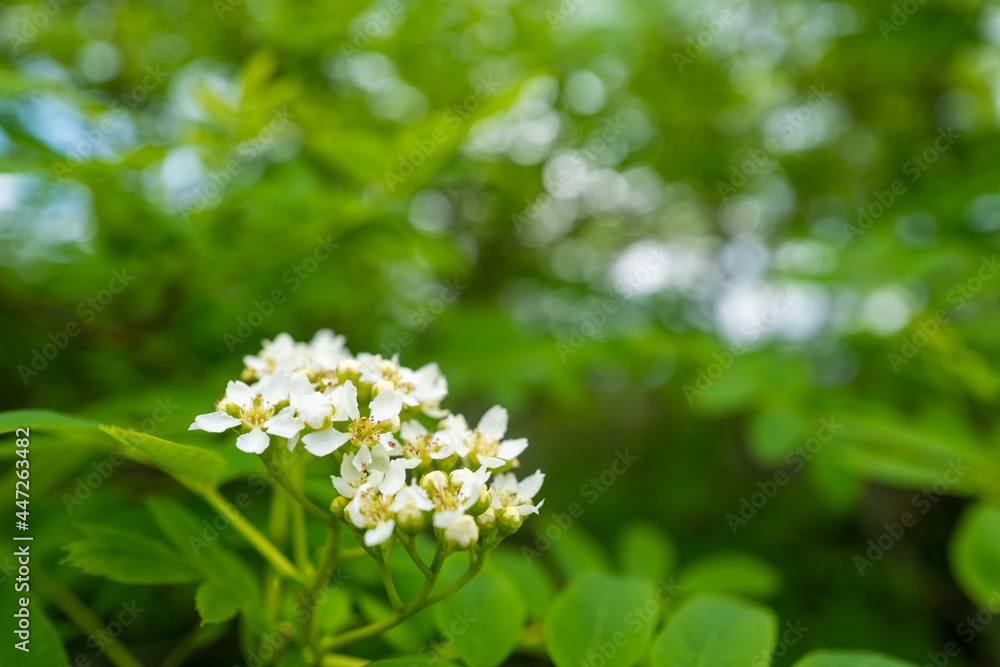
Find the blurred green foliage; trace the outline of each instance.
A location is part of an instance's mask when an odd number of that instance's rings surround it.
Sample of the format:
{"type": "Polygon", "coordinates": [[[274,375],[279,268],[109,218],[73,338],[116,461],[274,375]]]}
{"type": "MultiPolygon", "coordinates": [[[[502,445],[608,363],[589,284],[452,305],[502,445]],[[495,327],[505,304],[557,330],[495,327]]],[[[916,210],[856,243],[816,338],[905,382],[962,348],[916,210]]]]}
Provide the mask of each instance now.
{"type": "MultiPolygon", "coordinates": [[[[409,367],[437,360],[449,380],[453,406],[473,415],[499,400],[534,445],[524,465],[547,470],[545,495],[552,514],[582,509],[551,554],[564,567],[599,568],[614,537],[634,518],[668,530],[676,544],[646,546],[671,564],[725,551],[756,555],[783,573],[780,591],[767,565],[735,592],[768,596],[782,619],[800,619],[812,630],[788,653],[793,659],[818,646],[879,650],[919,663],[954,639],[996,576],[962,564],[953,578],[947,543],[969,498],[976,498],[953,551],[997,553],[968,526],[995,526],[1000,483],[995,406],[998,398],[996,245],[1000,238],[1000,187],[997,182],[1000,9],[986,2],[846,2],[427,2],[323,3],[268,0],[55,2],[7,4],[0,19],[0,333],[4,408],[51,408],[189,443],[186,427],[264,339],[284,330],[303,340],[323,326],[347,335],[351,348],[399,354],[409,367]],[[861,577],[855,561],[908,511],[918,522],[861,577]],[[934,488],[958,459],[971,468],[943,489],[934,488]],[[612,465],[624,450],[639,460],[620,474],[612,465]]],[[[151,491],[180,494],[175,483],[145,467],[126,461],[71,515],[64,502],[107,457],[105,435],[38,435],[34,509],[48,568],[103,615],[127,597],[148,595],[166,608],[131,630],[153,655],[192,625],[193,612],[182,594],[96,582],[59,564],[62,546],[81,534],[69,524],[114,515],[116,525],[148,534],[148,517],[135,502],[151,491]]],[[[1000,628],[988,624],[951,664],[992,665],[1000,654],[1000,628]]],[[[80,647],[83,639],[58,619],[54,629],[80,647]]],[[[241,461],[219,441],[219,452],[237,472],[241,461]]],[[[652,566],[625,557],[620,565],[631,573],[652,566]]],[[[628,543],[656,539],[636,528],[628,543]]]]}

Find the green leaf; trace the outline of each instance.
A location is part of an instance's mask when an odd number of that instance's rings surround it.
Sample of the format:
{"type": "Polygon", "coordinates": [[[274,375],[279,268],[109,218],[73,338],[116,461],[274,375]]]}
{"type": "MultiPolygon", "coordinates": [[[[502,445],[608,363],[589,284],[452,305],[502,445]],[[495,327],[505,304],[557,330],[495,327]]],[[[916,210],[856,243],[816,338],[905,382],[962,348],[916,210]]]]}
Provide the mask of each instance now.
{"type": "Polygon", "coordinates": [[[315,606],[315,628],[322,635],[332,635],[348,625],[353,615],[353,610],[351,604],[351,598],[346,588],[332,588],[328,589],[321,589],[320,597],[318,597],[315,606]]]}
{"type": "Polygon", "coordinates": [[[876,653],[856,651],[814,651],[797,662],[794,667],[917,667],[912,663],[903,661],[876,653]]]}
{"type": "Polygon", "coordinates": [[[14,633],[14,613],[20,610],[19,600],[22,596],[5,592],[0,597],[0,612],[8,624],[6,635],[0,645],[0,665],[23,667],[51,667],[71,664],[61,639],[43,610],[35,591],[31,593],[32,600],[29,606],[30,640],[27,646],[31,651],[26,652],[19,649],[14,645],[24,640],[14,633]]]}
{"type": "Polygon", "coordinates": [[[175,443],[135,431],[122,429],[118,427],[101,425],[101,429],[124,444],[139,451],[151,459],[153,463],[171,473],[196,481],[212,480],[221,472],[226,462],[218,455],[213,452],[195,447],[175,443]]]}
{"type": "Polygon", "coordinates": [[[736,552],[713,554],[701,559],[686,567],[679,575],[679,584],[685,592],[714,592],[740,594],[765,599],[773,597],[782,587],[782,578],[780,572],[768,563],[753,555],[736,552]]]}
{"type": "Polygon", "coordinates": [[[996,591],[1000,589],[1000,509],[991,505],[977,504],[969,507],[960,519],[958,527],[952,537],[949,549],[951,565],[955,578],[969,598],[981,606],[996,602],[996,591]]]}
{"type": "Polygon", "coordinates": [[[503,663],[512,652],[518,641],[527,616],[526,606],[506,576],[484,570],[456,593],[443,600],[432,608],[434,620],[439,630],[453,638],[453,648],[468,667],[494,667],[503,663]]]}
{"type": "Polygon", "coordinates": [[[531,619],[537,621],[543,620],[555,595],[556,587],[544,565],[538,561],[529,562],[520,552],[502,547],[491,554],[489,563],[494,564],[506,574],[517,589],[528,610],[528,614],[531,619]]]}
{"type": "Polygon", "coordinates": [[[0,434],[12,432],[18,428],[25,427],[43,429],[70,428],[78,428],[82,427],[97,428],[99,423],[54,411],[29,409],[0,412],[0,434]]]}
{"type": "Polygon", "coordinates": [[[552,659],[558,667],[577,667],[581,664],[597,664],[598,659],[606,667],[626,667],[639,661],[646,652],[659,611],[659,603],[649,582],[641,580],[597,573],[584,573],[572,582],[555,600],[546,619],[545,628],[546,647],[552,659]]]}
{"type": "Polygon", "coordinates": [[[405,656],[401,657],[367,663],[366,667],[458,667],[455,663],[448,661],[435,658],[429,658],[417,656],[405,656]]]}
{"type": "Polygon", "coordinates": [[[769,664],[770,654],[776,637],[777,619],[770,610],[735,598],[713,594],[700,594],[687,600],[669,620],[665,628],[654,642],[651,655],[653,667],[745,667],[752,664],[769,664]]]}
{"type": "Polygon", "coordinates": [[[87,538],[72,542],[64,547],[68,554],[65,560],[90,575],[101,576],[117,582],[136,584],[165,584],[197,581],[201,578],[197,570],[190,566],[166,544],[157,540],[113,527],[94,524],[79,523],[75,524],[87,538]]]}
{"type": "MultiPolygon", "coordinates": [[[[425,609],[415,614],[405,621],[380,635],[383,640],[398,651],[405,653],[418,652],[425,649],[435,632],[430,609],[425,609]]],[[[369,622],[375,622],[392,615],[392,608],[379,599],[367,594],[360,594],[357,598],[358,607],[363,617],[369,622]]]]}
{"type": "Polygon", "coordinates": [[[646,522],[634,522],[625,527],[618,539],[616,553],[619,565],[626,574],[658,580],[666,575],[676,563],[676,549],[664,531],[654,524],[646,522]]]}
{"type": "Polygon", "coordinates": [[[196,591],[195,600],[195,606],[202,620],[202,625],[214,623],[221,623],[235,616],[239,609],[240,603],[238,599],[225,588],[214,582],[208,581],[201,584],[196,591]]]}

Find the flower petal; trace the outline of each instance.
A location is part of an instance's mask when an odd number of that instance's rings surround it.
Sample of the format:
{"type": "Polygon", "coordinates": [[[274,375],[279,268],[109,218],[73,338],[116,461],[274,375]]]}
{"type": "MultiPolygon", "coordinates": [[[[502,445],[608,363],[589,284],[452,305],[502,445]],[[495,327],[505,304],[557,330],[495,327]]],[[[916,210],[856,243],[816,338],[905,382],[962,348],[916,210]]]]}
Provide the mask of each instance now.
{"type": "Polygon", "coordinates": [[[350,440],[350,434],[342,433],[332,428],[329,428],[303,436],[302,441],[307,451],[316,456],[324,456],[328,455],[350,440]]]}
{"type": "Polygon", "coordinates": [[[245,383],[241,381],[230,381],[227,386],[226,395],[229,400],[237,405],[242,409],[246,409],[253,403],[254,394],[250,387],[245,383]]]}
{"type": "Polygon", "coordinates": [[[265,422],[263,426],[267,433],[278,437],[291,438],[303,429],[303,424],[294,417],[295,409],[290,406],[284,408],[277,414],[265,422]]]}
{"type": "Polygon", "coordinates": [[[377,524],[375,528],[368,530],[365,534],[364,539],[365,545],[370,547],[384,543],[393,534],[395,523],[394,519],[388,519],[377,524]]]}
{"type": "Polygon", "coordinates": [[[197,416],[194,423],[189,428],[189,430],[201,430],[209,432],[218,433],[239,425],[241,421],[233,417],[222,411],[218,411],[211,413],[197,416]]]}
{"type": "Polygon", "coordinates": [[[348,380],[343,384],[336,387],[332,390],[330,397],[331,402],[334,409],[333,421],[336,422],[348,420],[357,420],[360,416],[357,399],[357,388],[352,381],[348,380]]]}
{"type": "Polygon", "coordinates": [[[506,433],[508,422],[508,415],[507,410],[499,405],[495,405],[488,410],[479,421],[477,428],[483,434],[497,440],[503,438],[506,433]]]}
{"type": "Polygon", "coordinates": [[[258,427],[256,427],[249,432],[238,437],[236,443],[237,448],[245,452],[250,453],[259,454],[266,450],[269,444],[269,439],[268,435],[258,427]]]}
{"type": "Polygon", "coordinates": [[[393,389],[379,393],[370,403],[371,418],[376,422],[386,421],[399,414],[403,404],[403,395],[398,391],[393,389]]]}
{"type": "Polygon", "coordinates": [[[528,447],[528,442],[527,438],[519,438],[500,442],[497,451],[498,457],[508,461],[515,459],[519,455],[528,447]]]}
{"type": "Polygon", "coordinates": [[[531,475],[526,477],[517,484],[517,495],[524,500],[533,499],[540,489],[546,475],[539,470],[531,475]]]}

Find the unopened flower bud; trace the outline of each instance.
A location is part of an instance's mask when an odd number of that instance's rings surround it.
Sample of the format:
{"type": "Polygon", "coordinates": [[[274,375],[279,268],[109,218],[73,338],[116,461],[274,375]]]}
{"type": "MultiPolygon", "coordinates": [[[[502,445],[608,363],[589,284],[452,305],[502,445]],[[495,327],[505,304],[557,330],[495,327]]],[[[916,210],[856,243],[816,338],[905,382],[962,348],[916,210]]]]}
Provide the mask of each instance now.
{"type": "Polygon", "coordinates": [[[490,511],[486,511],[475,518],[476,522],[479,527],[481,535],[485,537],[492,535],[497,529],[496,517],[494,512],[490,511]]]}
{"type": "Polygon", "coordinates": [[[372,388],[372,396],[373,398],[377,396],[381,393],[385,391],[390,391],[395,389],[395,384],[387,380],[381,380],[374,384],[372,388]]]}
{"type": "Polygon", "coordinates": [[[343,496],[339,496],[331,502],[330,509],[334,516],[338,518],[342,518],[346,507],[349,503],[351,499],[343,496]]]}
{"type": "Polygon", "coordinates": [[[513,507],[509,507],[500,512],[497,518],[498,529],[501,536],[507,536],[512,534],[518,530],[522,525],[523,519],[517,508],[513,507]]]}
{"type": "Polygon", "coordinates": [[[404,507],[397,511],[395,515],[396,527],[400,529],[404,533],[412,535],[420,532],[425,527],[427,522],[425,513],[411,504],[404,507]]]}
{"type": "Polygon", "coordinates": [[[447,472],[454,470],[461,460],[461,457],[456,453],[446,458],[437,460],[438,469],[447,472]]]}
{"type": "Polygon", "coordinates": [[[450,523],[445,530],[444,535],[449,547],[453,549],[460,550],[468,549],[471,545],[477,541],[479,537],[479,528],[474,518],[467,515],[462,515],[450,523]]]}
{"type": "Polygon", "coordinates": [[[479,496],[477,500],[467,511],[468,514],[474,517],[480,515],[490,507],[493,498],[487,488],[484,486],[480,488],[479,496]]]}
{"type": "Polygon", "coordinates": [[[239,406],[226,398],[223,398],[218,407],[226,412],[230,416],[239,419],[241,418],[242,412],[239,406]]]}
{"type": "Polygon", "coordinates": [[[433,471],[426,474],[420,481],[420,485],[423,490],[429,494],[441,491],[448,486],[448,478],[443,472],[437,471],[433,471]]]}

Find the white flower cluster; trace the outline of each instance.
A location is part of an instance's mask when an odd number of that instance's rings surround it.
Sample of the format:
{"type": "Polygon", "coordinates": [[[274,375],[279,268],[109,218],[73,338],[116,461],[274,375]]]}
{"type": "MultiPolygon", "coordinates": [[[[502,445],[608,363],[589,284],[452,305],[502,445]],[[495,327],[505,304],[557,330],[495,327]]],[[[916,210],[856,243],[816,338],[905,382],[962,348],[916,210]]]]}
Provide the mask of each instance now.
{"type": "Polygon", "coordinates": [[[400,366],[398,359],[363,353],[353,356],[345,346],[344,338],[324,328],[308,343],[298,342],[285,332],[265,343],[260,354],[246,356],[242,381],[231,381],[215,412],[198,416],[190,428],[214,432],[237,429],[236,446],[244,452],[262,454],[274,436],[286,440],[289,452],[301,441],[308,452],[319,457],[334,454],[340,461],[340,475],[331,477],[340,498],[331,507],[343,510],[344,519],[363,533],[367,547],[383,543],[398,529],[411,535],[432,524],[453,548],[467,548],[478,540],[481,532],[508,535],[518,529],[524,515],[536,513],[543,503],[533,503],[545,476],[540,470],[520,481],[508,470],[519,465],[517,458],[529,444],[525,438],[505,439],[509,415],[500,405],[490,408],[472,429],[463,416],[450,413],[439,406],[447,394],[447,381],[434,362],[415,370],[400,366]],[[420,418],[438,422],[431,431],[420,418]]]}

